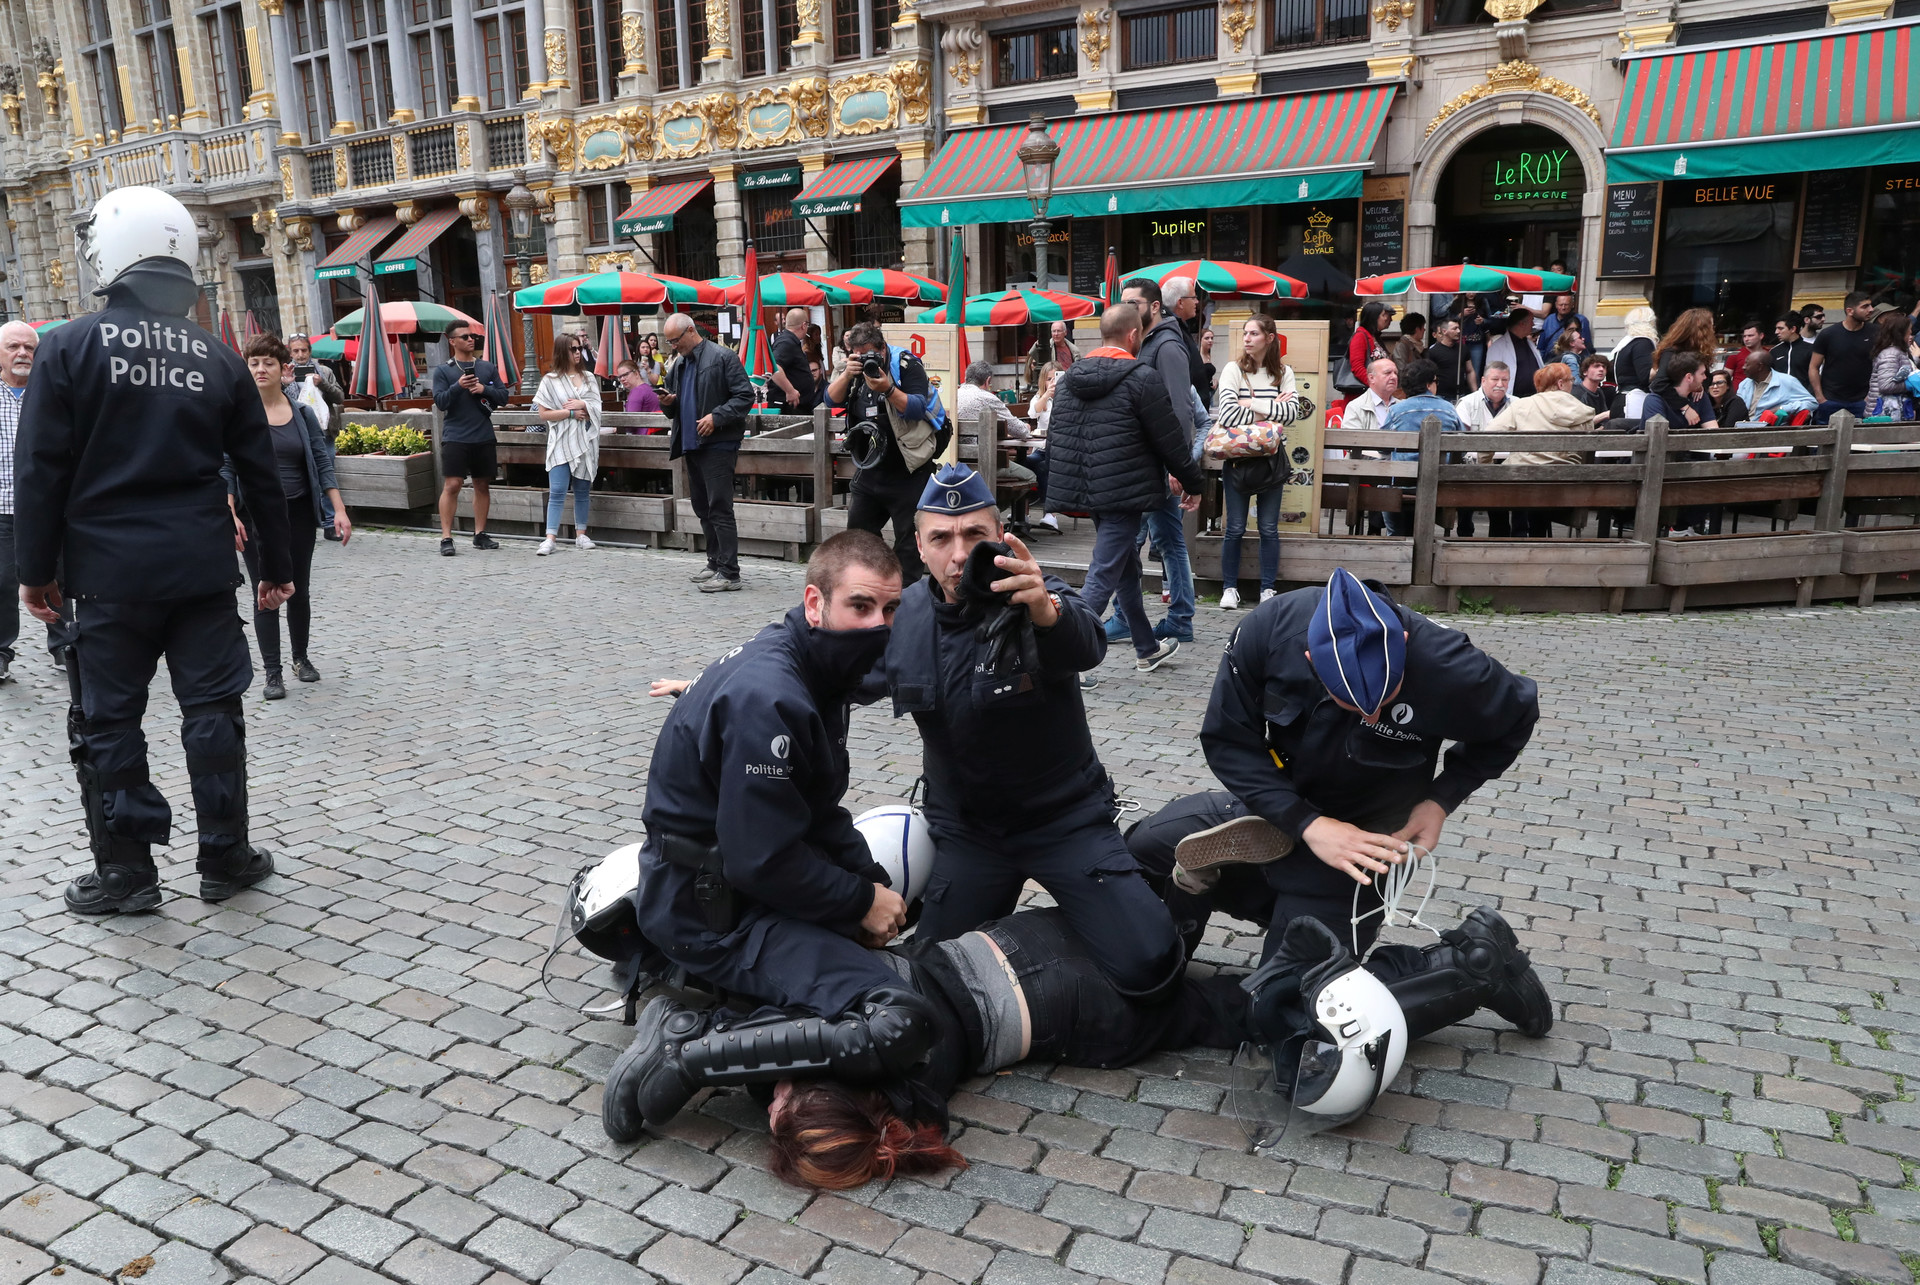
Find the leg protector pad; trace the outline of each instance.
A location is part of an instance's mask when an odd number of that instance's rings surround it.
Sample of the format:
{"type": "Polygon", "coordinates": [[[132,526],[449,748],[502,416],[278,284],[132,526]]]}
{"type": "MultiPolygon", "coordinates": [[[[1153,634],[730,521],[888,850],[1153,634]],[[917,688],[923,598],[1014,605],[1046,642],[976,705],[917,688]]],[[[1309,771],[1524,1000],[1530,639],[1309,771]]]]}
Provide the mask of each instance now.
{"type": "Polygon", "coordinates": [[[1444,931],[1440,944],[1425,949],[1425,969],[1386,982],[1407,1016],[1410,1038],[1417,1038],[1464,1019],[1482,1007],[1488,1007],[1531,1037],[1545,1036],[1554,1022],[1551,1001],[1509,924],[1488,906],[1473,910],[1458,927],[1444,931]]]}
{"type": "Polygon", "coordinates": [[[749,1084],[802,1076],[829,1076],[854,1082],[873,1082],[904,1074],[924,1059],[933,1040],[932,1014],[926,1000],[911,989],[886,987],[870,992],[857,1010],[833,1021],[813,1016],[775,1018],[718,1026],[684,1045],[680,1055],[688,1073],[702,1085],[749,1084]]]}

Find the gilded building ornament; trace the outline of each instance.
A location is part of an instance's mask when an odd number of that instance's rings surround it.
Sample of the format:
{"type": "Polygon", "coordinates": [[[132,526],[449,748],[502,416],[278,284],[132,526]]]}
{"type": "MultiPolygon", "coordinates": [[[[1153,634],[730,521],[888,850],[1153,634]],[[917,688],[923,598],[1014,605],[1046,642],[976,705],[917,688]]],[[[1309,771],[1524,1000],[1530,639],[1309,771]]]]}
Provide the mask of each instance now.
{"type": "Polygon", "coordinates": [[[621,31],[622,45],[625,62],[623,74],[646,73],[646,42],[643,16],[638,13],[625,13],[621,21],[621,31]]]}
{"type": "Polygon", "coordinates": [[[1112,12],[1108,8],[1090,8],[1082,10],[1081,21],[1080,48],[1091,70],[1097,72],[1101,70],[1101,62],[1106,52],[1111,46],[1110,28],[1112,20],[1112,12]]]}
{"type": "Polygon", "coordinates": [[[634,158],[645,162],[653,157],[655,141],[655,123],[651,109],[636,105],[629,105],[619,109],[615,114],[621,129],[627,134],[634,158]]]}
{"type": "Polygon", "coordinates": [[[50,287],[57,291],[64,290],[66,286],[65,269],[63,261],[58,258],[52,258],[47,265],[47,276],[50,287]]]}
{"type": "Polygon", "coordinates": [[[389,139],[395,181],[403,181],[408,179],[406,135],[395,132],[389,139]]]}
{"type": "Polygon", "coordinates": [[[1560,99],[1586,114],[1597,126],[1600,122],[1599,113],[1588,95],[1564,81],[1543,75],[1537,66],[1521,60],[1508,60],[1489,70],[1485,82],[1473,86],[1444,104],[1428,124],[1424,135],[1430,137],[1446,119],[1475,102],[1496,95],[1510,93],[1540,93],[1560,99]]]}
{"type": "Polygon", "coordinates": [[[660,159],[681,159],[706,153],[710,147],[709,122],[699,102],[675,101],[659,109],[656,133],[657,155],[660,159]]]}
{"type": "Polygon", "coordinates": [[[471,191],[457,194],[459,210],[468,220],[475,232],[486,232],[491,230],[491,216],[493,199],[490,193],[485,191],[471,191]]]}
{"type": "MultiPolygon", "coordinates": [[[[1371,9],[1374,22],[1385,27],[1389,32],[1396,31],[1403,22],[1410,23],[1417,10],[1416,0],[1382,0],[1371,9]]],[[[1488,6],[1490,10],[1496,5],[1510,4],[1512,0],[1489,0],[1488,6]]]]}
{"type": "MultiPolygon", "coordinates": [[[[698,101],[711,126],[715,149],[734,150],[739,146],[740,138],[738,115],[739,102],[737,96],[730,92],[716,92],[698,101]]],[[[709,14],[723,6],[711,2],[708,7],[709,14]]]]}
{"type": "Polygon", "coordinates": [[[779,88],[767,87],[753,91],[740,99],[740,147],[744,149],[762,148],[803,141],[807,137],[800,111],[793,98],[793,86],[779,88]]]}
{"type": "Polygon", "coordinates": [[[543,41],[548,75],[547,86],[551,88],[566,87],[569,83],[567,76],[568,65],[565,34],[556,29],[547,29],[543,41]]]}
{"type": "MultiPolygon", "coordinates": [[[[1233,52],[1242,53],[1246,38],[1252,31],[1256,23],[1253,0],[1221,0],[1221,30],[1231,41],[1233,52]]],[[[1411,5],[1412,0],[1400,0],[1411,5]]]]}
{"type": "Polygon", "coordinates": [[[476,127],[470,124],[455,125],[455,135],[458,167],[463,170],[471,168],[473,149],[473,132],[476,127]]]}
{"type": "Polygon", "coordinates": [[[628,160],[627,144],[619,116],[612,113],[593,115],[579,121],[575,124],[578,161],[578,168],[585,170],[603,170],[618,167],[628,160]]]}
{"type": "Polygon", "coordinates": [[[925,62],[914,60],[903,60],[893,64],[887,75],[899,94],[900,110],[908,124],[924,124],[930,113],[930,66],[925,62]]]}
{"type": "Polygon", "coordinates": [[[941,35],[941,45],[946,57],[947,70],[958,86],[965,88],[981,76],[985,35],[982,25],[976,22],[950,25],[941,35]]]}
{"type": "Polygon", "coordinates": [[[587,256],[588,271],[596,273],[611,271],[622,271],[631,272],[638,271],[633,254],[629,252],[616,251],[587,256]]]}
{"type": "Polygon", "coordinates": [[[732,57],[730,20],[731,0],[705,0],[703,7],[708,40],[708,60],[732,57]]]}
{"type": "Polygon", "coordinates": [[[564,118],[542,119],[535,115],[528,117],[529,157],[537,161],[541,156],[540,146],[551,152],[554,165],[562,171],[570,171],[575,165],[575,138],[571,122],[564,118]]]}
{"type": "Polygon", "coordinates": [[[256,235],[267,236],[278,214],[270,208],[262,208],[252,213],[250,221],[256,235]]]}
{"type": "Polygon", "coordinates": [[[796,0],[796,15],[799,31],[794,42],[797,45],[822,43],[824,38],[820,29],[821,23],[821,7],[820,0],[796,0]]]}
{"type": "Polygon", "coordinates": [[[60,78],[63,71],[63,65],[56,62],[54,70],[40,72],[36,82],[42,93],[46,111],[49,116],[57,115],[59,108],[59,94],[60,78]]]}
{"type": "Polygon", "coordinates": [[[799,119],[800,127],[806,137],[825,138],[829,129],[828,106],[828,85],[824,75],[797,79],[789,84],[787,91],[799,119]]]}
{"type": "Polygon", "coordinates": [[[899,113],[898,91],[889,75],[869,73],[854,76],[830,85],[829,94],[832,100],[833,134],[862,136],[895,128],[899,113]]]}
{"type": "MultiPolygon", "coordinates": [[[[334,149],[335,190],[345,190],[351,187],[351,175],[347,147],[337,145],[334,149]]],[[[340,216],[344,222],[345,215],[340,216]]]]}
{"type": "Polygon", "coordinates": [[[298,251],[309,251],[313,249],[313,225],[311,220],[305,217],[291,217],[281,221],[281,229],[285,246],[285,252],[290,255],[298,251]]]}
{"type": "Polygon", "coordinates": [[[259,0],[259,6],[262,12],[272,17],[281,17],[283,10],[283,0],[259,0]]]}
{"type": "Polygon", "coordinates": [[[529,265],[529,276],[531,284],[541,284],[548,280],[548,268],[544,262],[535,262],[529,265]]]}
{"type": "Polygon", "coordinates": [[[1499,23],[1524,21],[1545,0],[1484,0],[1484,7],[1487,13],[1499,23]]]}
{"type": "Polygon", "coordinates": [[[21,112],[24,101],[17,93],[8,92],[0,95],[0,111],[4,111],[7,118],[10,133],[16,137],[22,134],[21,112]]]}
{"type": "Polygon", "coordinates": [[[362,227],[366,221],[366,215],[362,211],[352,208],[343,208],[336,212],[336,226],[339,231],[350,234],[362,227]]]}

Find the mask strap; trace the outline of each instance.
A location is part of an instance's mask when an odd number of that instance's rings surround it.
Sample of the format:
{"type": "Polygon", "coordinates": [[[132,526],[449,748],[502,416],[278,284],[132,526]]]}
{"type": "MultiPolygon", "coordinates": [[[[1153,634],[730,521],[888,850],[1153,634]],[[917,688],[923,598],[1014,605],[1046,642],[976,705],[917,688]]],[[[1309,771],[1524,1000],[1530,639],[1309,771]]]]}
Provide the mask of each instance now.
{"type": "Polygon", "coordinates": [[[1379,938],[1362,954],[1358,940],[1361,924],[1376,915],[1381,917],[1381,928],[1404,926],[1421,928],[1439,937],[1440,931],[1420,918],[1435,889],[1438,860],[1429,849],[1409,843],[1407,860],[1374,877],[1372,885],[1381,899],[1380,907],[1362,912],[1359,908],[1360,887],[1356,884],[1350,916],[1351,943],[1360,963],[1364,965],[1379,946],[1379,938]],[[1424,874],[1425,884],[1417,903],[1410,911],[1402,912],[1400,906],[1424,874]]]}

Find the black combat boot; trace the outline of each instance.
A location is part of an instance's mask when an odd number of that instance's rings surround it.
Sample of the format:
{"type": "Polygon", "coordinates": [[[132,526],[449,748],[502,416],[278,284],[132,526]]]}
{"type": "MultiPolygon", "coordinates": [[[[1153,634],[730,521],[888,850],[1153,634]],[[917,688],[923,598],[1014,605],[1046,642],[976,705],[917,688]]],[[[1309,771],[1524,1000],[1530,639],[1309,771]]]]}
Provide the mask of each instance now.
{"type": "Polygon", "coordinates": [[[1551,1001],[1509,924],[1491,907],[1473,909],[1459,926],[1441,933],[1441,943],[1424,949],[1424,969],[1385,981],[1405,1013],[1411,1038],[1417,1039],[1466,1018],[1483,1006],[1490,1009],[1530,1037],[1545,1036],[1554,1021],[1551,1001]]]}
{"type": "Polygon", "coordinates": [[[75,913],[86,915],[137,913],[156,909],[162,900],[157,871],[147,843],[109,836],[107,853],[97,864],[96,870],[78,876],[65,891],[66,906],[75,913]]]}
{"type": "Polygon", "coordinates": [[[199,895],[203,901],[219,902],[261,882],[274,873],[274,864],[270,853],[242,841],[219,849],[201,847],[197,863],[201,879],[199,895]]]}

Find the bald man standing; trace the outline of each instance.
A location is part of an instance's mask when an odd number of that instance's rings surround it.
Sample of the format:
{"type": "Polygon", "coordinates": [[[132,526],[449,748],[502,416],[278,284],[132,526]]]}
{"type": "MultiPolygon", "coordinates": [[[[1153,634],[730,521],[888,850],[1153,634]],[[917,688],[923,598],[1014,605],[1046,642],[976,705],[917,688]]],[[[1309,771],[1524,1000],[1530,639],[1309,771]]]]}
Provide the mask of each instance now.
{"type": "Polygon", "coordinates": [[[798,415],[810,414],[819,398],[805,345],[811,315],[805,308],[794,307],[786,312],[782,329],[773,336],[771,353],[776,368],[769,380],[769,402],[783,414],[798,415]]]}

